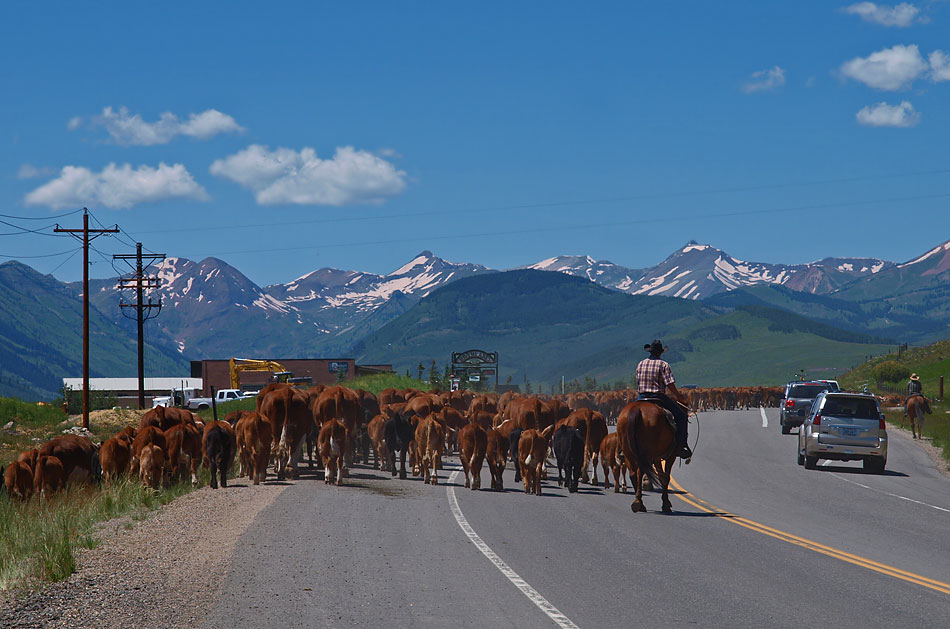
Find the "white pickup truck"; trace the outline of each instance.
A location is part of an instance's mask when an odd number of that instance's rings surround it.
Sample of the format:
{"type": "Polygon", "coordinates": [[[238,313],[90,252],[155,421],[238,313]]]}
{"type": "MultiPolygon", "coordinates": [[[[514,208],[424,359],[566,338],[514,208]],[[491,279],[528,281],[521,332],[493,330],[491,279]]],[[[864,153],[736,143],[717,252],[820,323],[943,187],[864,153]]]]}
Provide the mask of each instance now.
{"type": "MultiPolygon", "coordinates": [[[[153,399],[153,407],[161,406],[180,405],[193,410],[203,410],[211,407],[212,403],[212,398],[208,397],[194,397],[195,389],[174,389],[171,396],[157,397],[153,399]]],[[[239,389],[223,389],[216,392],[214,399],[216,404],[247,398],[239,389]]]]}

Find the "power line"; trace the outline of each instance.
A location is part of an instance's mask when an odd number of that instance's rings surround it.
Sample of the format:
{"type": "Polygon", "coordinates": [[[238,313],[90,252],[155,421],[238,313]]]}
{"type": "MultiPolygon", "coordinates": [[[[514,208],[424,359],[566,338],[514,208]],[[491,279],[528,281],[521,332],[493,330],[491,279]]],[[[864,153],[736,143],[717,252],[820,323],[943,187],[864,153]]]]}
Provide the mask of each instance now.
{"type": "Polygon", "coordinates": [[[47,220],[61,218],[75,214],[82,211],[82,208],[61,214],[44,217],[26,217],[3,214],[0,214],[0,217],[12,219],[17,220],[47,220]]]}
{"type": "Polygon", "coordinates": [[[55,267],[50,271],[49,271],[48,275],[53,275],[60,268],[75,256],[78,252],[82,250],[82,247],[77,247],[72,254],[63,260],[55,267]]]}
{"type": "Polygon", "coordinates": [[[2,220],[0,220],[0,224],[6,225],[21,231],[14,232],[0,233],[0,236],[18,235],[26,233],[30,233],[59,238],[67,236],[49,233],[43,231],[51,228],[55,226],[55,223],[36,229],[31,229],[2,220]]]}
{"type": "Polygon", "coordinates": [[[77,250],[71,249],[66,251],[52,254],[38,255],[16,255],[0,254],[0,257],[4,258],[17,259],[34,259],[56,257],[61,255],[65,255],[71,253],[73,253],[77,250]]]}
{"type": "MultiPolygon", "coordinates": [[[[344,217],[327,219],[314,219],[293,221],[294,225],[338,223],[433,216],[439,216],[483,212],[498,212],[515,210],[566,207],[669,198],[677,198],[734,192],[743,192],[840,183],[850,183],[868,181],[876,181],[926,175],[950,174],[950,169],[935,170],[896,174],[867,176],[807,181],[709,189],[697,191],[673,192],[633,195],[606,198],[535,203],[414,212],[373,216],[344,217]]],[[[272,227],[277,224],[273,221],[264,223],[230,224],[212,226],[149,230],[138,232],[143,234],[178,233],[203,229],[212,229],[216,232],[238,229],[268,227],[272,227]]]]}
{"type": "Polygon", "coordinates": [[[426,235],[415,238],[406,238],[340,243],[330,243],[308,246],[245,250],[223,251],[211,253],[189,253],[190,257],[238,254],[265,253],[392,244],[416,241],[449,240],[566,231],[659,223],[677,222],[778,213],[810,211],[878,204],[942,198],[950,197],[950,193],[925,195],[887,199],[879,199],[840,203],[833,203],[797,206],[769,209],[743,210],[675,217],[668,216],[657,218],[636,219],[603,223],[589,223],[515,230],[511,229],[499,231],[445,235],[426,235]]]}

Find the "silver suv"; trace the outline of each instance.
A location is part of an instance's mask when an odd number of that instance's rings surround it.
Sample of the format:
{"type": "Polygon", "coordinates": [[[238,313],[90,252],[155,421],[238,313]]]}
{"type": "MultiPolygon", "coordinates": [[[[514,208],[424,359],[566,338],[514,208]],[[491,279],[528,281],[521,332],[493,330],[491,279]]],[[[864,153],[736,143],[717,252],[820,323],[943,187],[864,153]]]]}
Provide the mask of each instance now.
{"type": "Polygon", "coordinates": [[[780,426],[782,434],[790,434],[791,428],[801,426],[816,397],[821,393],[827,391],[839,391],[837,383],[832,381],[793,381],[786,385],[785,395],[780,405],[780,426]]]}
{"type": "Polygon", "coordinates": [[[865,471],[881,473],[885,470],[887,455],[887,436],[885,420],[876,397],[869,394],[830,392],[821,392],[815,400],[799,432],[798,445],[798,464],[814,470],[819,459],[845,461],[862,460],[865,471]]]}

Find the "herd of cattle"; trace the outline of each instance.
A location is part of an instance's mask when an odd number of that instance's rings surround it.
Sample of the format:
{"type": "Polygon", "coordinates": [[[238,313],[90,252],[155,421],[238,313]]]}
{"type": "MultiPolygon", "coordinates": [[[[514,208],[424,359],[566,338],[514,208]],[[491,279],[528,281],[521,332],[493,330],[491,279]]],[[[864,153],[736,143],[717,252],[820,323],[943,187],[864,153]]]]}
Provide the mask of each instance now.
{"type": "MultiPolygon", "coordinates": [[[[107,481],[127,473],[153,488],[188,476],[196,485],[199,464],[211,469],[210,487],[226,486],[228,473],[237,456],[241,475],[261,484],[271,464],[278,480],[295,476],[306,450],[311,468],[315,449],[327,483],[342,484],[357,456],[367,465],[372,451],[375,466],[405,480],[407,457],[413,473],[436,485],[443,455],[457,451],[465,474],[465,487],[480,489],[482,464],[487,464],[493,490],[503,490],[502,472],[511,459],[518,482],[523,480],[526,493],[539,494],[548,452],[553,451],[558,466],[558,482],[576,492],[579,480],[598,484],[598,462],[603,469],[605,489],[609,486],[609,472],[614,476],[614,491],[626,490],[627,467],[616,434],[608,431],[626,404],[637,397],[631,390],[549,396],[525,396],[510,392],[481,394],[470,391],[440,392],[387,389],[378,394],[343,386],[300,388],[277,382],[264,388],[257,397],[256,410],[230,412],[223,421],[203,422],[187,409],[157,407],[144,414],[138,428],[128,427],[99,446],[84,436],[66,433],[20,455],[3,473],[7,494],[25,500],[35,493],[42,496],[65,487],[67,480],[107,481]]],[[[783,393],[780,388],[741,387],[684,390],[694,411],[777,406],[783,393]]]]}

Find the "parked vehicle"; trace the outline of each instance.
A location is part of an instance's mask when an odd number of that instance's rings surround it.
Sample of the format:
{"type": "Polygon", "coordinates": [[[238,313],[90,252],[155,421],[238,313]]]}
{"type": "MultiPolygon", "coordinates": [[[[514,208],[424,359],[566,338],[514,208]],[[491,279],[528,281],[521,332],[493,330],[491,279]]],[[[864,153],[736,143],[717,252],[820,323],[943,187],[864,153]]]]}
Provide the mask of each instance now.
{"type": "Polygon", "coordinates": [[[798,463],[808,469],[814,469],[820,459],[842,461],[861,460],[865,470],[880,473],[884,471],[887,459],[887,439],[886,423],[877,398],[873,395],[858,393],[822,392],[815,400],[799,432],[798,445],[798,463]]]}
{"type": "MultiPolygon", "coordinates": [[[[169,406],[184,407],[193,410],[203,410],[211,407],[212,403],[212,398],[208,397],[197,397],[195,388],[187,388],[185,389],[173,389],[170,396],[159,397],[153,398],[153,407],[162,406],[169,406]]],[[[216,392],[214,400],[216,404],[248,398],[243,392],[237,389],[223,389],[216,392]]]]}
{"type": "Polygon", "coordinates": [[[831,381],[794,381],[786,384],[785,395],[780,406],[780,426],[782,434],[790,434],[791,428],[801,426],[815,398],[822,392],[838,390],[837,382],[831,381]]]}

